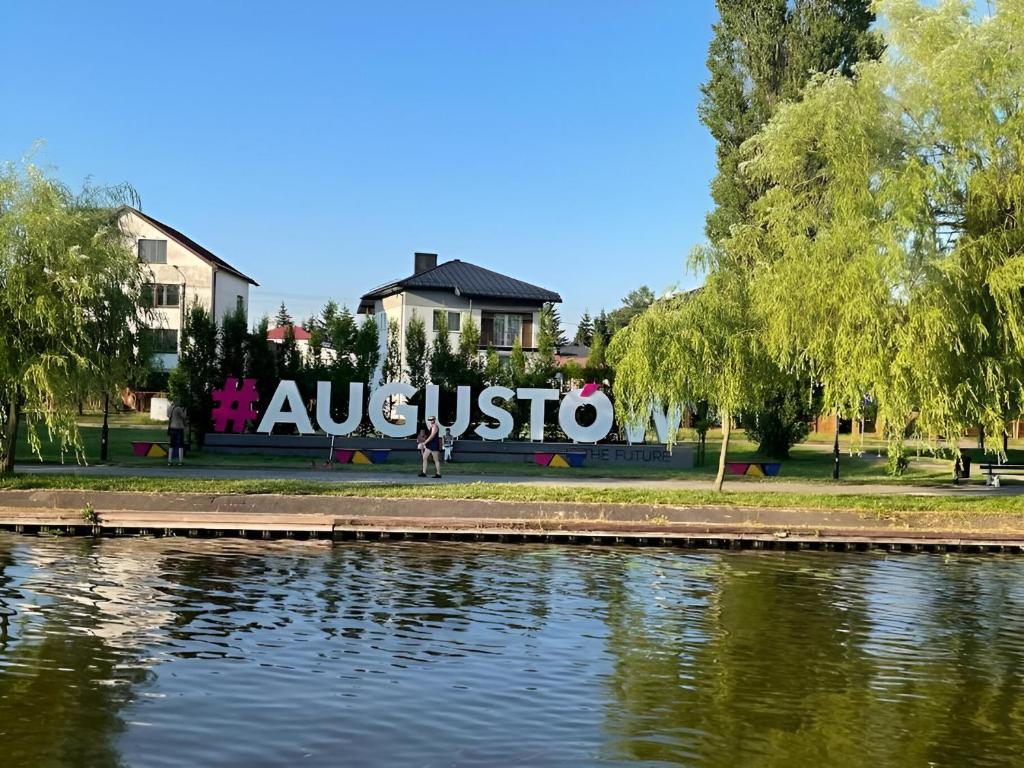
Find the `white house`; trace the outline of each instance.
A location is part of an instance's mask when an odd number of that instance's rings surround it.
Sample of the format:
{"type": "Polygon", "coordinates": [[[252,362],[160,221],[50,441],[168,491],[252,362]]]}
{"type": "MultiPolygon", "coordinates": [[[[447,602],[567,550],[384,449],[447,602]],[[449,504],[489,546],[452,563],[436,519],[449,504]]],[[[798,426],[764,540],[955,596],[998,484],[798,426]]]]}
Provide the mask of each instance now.
{"type": "Polygon", "coordinates": [[[168,370],[177,364],[181,330],[187,310],[195,301],[207,308],[219,326],[225,317],[240,307],[247,316],[250,286],[258,286],[256,282],[181,232],[131,207],[123,207],[120,212],[120,225],[132,243],[140,261],[148,265],[153,278],[144,295],[152,304],[155,318],[149,332],[153,334],[158,361],[168,370]]]}
{"type": "Polygon", "coordinates": [[[471,316],[480,331],[480,350],[492,347],[501,354],[508,355],[517,339],[526,352],[535,350],[541,310],[546,302],[562,302],[559,293],[459,260],[437,263],[437,253],[415,253],[414,272],[411,276],[384,284],[362,296],[359,313],[374,315],[385,339],[388,321],[398,320],[403,369],[405,365],[405,338],[409,321],[416,315],[425,322],[429,339],[433,337],[444,313],[453,346],[457,346],[464,317],[471,316]]]}

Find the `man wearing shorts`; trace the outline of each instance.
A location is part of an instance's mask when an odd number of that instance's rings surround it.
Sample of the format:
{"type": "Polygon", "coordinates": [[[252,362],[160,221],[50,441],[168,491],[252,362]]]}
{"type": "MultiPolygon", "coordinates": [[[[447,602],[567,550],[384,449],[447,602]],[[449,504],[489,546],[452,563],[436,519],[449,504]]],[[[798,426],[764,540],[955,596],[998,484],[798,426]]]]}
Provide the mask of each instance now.
{"type": "Polygon", "coordinates": [[[440,465],[440,458],[441,442],[438,425],[434,416],[429,416],[427,423],[427,436],[421,451],[422,463],[420,477],[427,477],[427,472],[428,458],[432,457],[435,469],[434,478],[441,478],[440,465]]]}

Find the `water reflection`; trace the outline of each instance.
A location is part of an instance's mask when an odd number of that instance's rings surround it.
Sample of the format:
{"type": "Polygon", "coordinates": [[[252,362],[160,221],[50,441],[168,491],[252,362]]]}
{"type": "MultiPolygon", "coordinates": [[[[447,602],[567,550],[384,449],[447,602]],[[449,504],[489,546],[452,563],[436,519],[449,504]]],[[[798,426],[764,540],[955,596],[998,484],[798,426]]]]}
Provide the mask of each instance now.
{"type": "Polygon", "coordinates": [[[676,764],[721,766],[1016,765],[1023,748],[1024,561],[998,558],[685,553],[679,551],[482,545],[270,543],[118,540],[44,540],[0,535],[0,735],[5,765],[397,765],[495,765],[676,764]]]}

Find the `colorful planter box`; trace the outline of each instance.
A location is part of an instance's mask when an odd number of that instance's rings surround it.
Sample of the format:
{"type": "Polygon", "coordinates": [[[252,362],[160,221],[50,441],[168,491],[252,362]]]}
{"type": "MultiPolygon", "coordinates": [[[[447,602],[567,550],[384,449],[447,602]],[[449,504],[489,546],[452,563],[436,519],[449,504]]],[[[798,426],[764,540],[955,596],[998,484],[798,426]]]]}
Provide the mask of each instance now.
{"type": "Polygon", "coordinates": [[[534,462],[540,466],[555,468],[576,468],[584,466],[586,456],[586,452],[569,452],[564,454],[536,452],[534,455],[534,462]]]}
{"type": "Polygon", "coordinates": [[[334,456],[335,463],[344,464],[357,464],[366,465],[387,463],[390,457],[390,449],[364,449],[360,450],[348,449],[334,449],[334,456]]]}
{"type": "Polygon", "coordinates": [[[133,455],[137,457],[143,457],[166,458],[169,452],[169,444],[156,442],[144,441],[131,441],[133,455]]]}
{"type": "Polygon", "coordinates": [[[781,471],[781,463],[773,462],[760,463],[728,462],[726,465],[726,473],[732,475],[758,477],[774,477],[779,475],[781,471]]]}

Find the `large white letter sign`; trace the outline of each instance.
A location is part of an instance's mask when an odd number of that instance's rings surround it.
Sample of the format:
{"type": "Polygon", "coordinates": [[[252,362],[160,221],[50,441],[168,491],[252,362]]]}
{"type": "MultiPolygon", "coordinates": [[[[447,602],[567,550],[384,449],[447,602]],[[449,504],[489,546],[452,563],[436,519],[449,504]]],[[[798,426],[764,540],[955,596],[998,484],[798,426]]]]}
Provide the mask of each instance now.
{"type": "Polygon", "coordinates": [[[544,402],[549,401],[557,401],[559,397],[559,391],[552,389],[530,388],[517,388],[516,393],[517,398],[531,401],[530,422],[530,439],[534,441],[543,442],[544,436],[544,402]]]}
{"type": "Polygon", "coordinates": [[[653,414],[654,422],[659,441],[667,444],[670,434],[674,437],[681,425],[682,419],[682,411],[678,406],[670,409],[663,409],[657,405],[653,407],[653,414]]]}
{"type": "Polygon", "coordinates": [[[597,391],[585,398],[581,394],[581,390],[577,389],[567,393],[563,399],[559,408],[559,424],[566,435],[575,442],[588,443],[595,443],[606,437],[614,421],[614,411],[611,401],[603,392],[597,391]],[[594,423],[583,428],[577,421],[577,409],[587,405],[593,406],[597,414],[594,423]]]}
{"type": "Polygon", "coordinates": [[[499,398],[507,401],[514,397],[515,393],[512,389],[502,386],[492,386],[484,389],[480,394],[478,400],[479,408],[484,415],[498,422],[498,426],[494,427],[487,426],[482,423],[475,428],[475,433],[485,440],[503,440],[511,434],[514,426],[512,415],[506,410],[495,404],[494,400],[499,398]]]}
{"type": "Polygon", "coordinates": [[[295,381],[287,380],[281,380],[269,404],[257,429],[259,433],[270,433],[277,424],[294,424],[300,434],[313,434],[314,430],[311,423],[295,381]],[[289,411],[283,411],[282,407],[286,402],[289,407],[289,411]]]}
{"type": "Polygon", "coordinates": [[[403,416],[405,420],[405,424],[396,424],[384,417],[383,409],[386,401],[393,396],[411,397],[418,391],[409,384],[404,382],[390,382],[376,389],[371,396],[369,404],[369,417],[375,429],[387,437],[400,438],[412,436],[416,433],[418,411],[416,407],[405,402],[394,404],[391,413],[403,416]]]}
{"type": "Polygon", "coordinates": [[[352,433],[359,425],[362,419],[363,411],[363,400],[364,384],[360,382],[349,383],[349,406],[348,415],[342,423],[335,422],[331,416],[331,382],[318,381],[317,388],[316,416],[319,428],[330,435],[343,436],[352,433]]]}
{"type": "Polygon", "coordinates": [[[632,444],[644,442],[652,414],[658,438],[661,443],[667,443],[669,434],[678,430],[681,424],[682,415],[680,407],[673,408],[669,411],[654,403],[648,406],[641,422],[637,424],[626,424],[627,441],[632,444]]]}
{"type": "Polygon", "coordinates": [[[425,414],[426,419],[432,416],[438,419],[438,426],[442,433],[445,428],[449,428],[453,437],[460,437],[469,428],[471,405],[471,388],[467,386],[457,386],[457,408],[455,420],[451,425],[442,424],[438,418],[439,398],[439,386],[430,383],[426,387],[425,414]]]}

